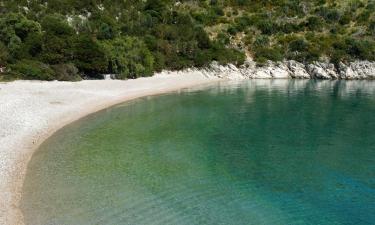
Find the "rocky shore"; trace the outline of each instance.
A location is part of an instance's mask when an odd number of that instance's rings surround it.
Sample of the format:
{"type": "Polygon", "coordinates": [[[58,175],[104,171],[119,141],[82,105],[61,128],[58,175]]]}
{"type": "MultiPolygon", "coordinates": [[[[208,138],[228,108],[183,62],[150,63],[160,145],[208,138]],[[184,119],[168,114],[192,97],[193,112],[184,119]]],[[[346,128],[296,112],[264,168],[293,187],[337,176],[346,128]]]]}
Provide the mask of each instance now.
{"type": "Polygon", "coordinates": [[[227,79],[285,79],[289,78],[298,79],[319,79],[334,80],[338,79],[347,80],[354,80],[375,79],[375,62],[363,61],[357,61],[346,64],[341,63],[337,66],[331,63],[317,62],[306,65],[292,60],[274,63],[270,61],[264,66],[257,66],[255,62],[249,59],[242,66],[238,67],[232,64],[222,66],[215,62],[211,64],[208,68],[202,69],[188,69],[193,71],[202,73],[208,77],[217,77],[227,79]]]}

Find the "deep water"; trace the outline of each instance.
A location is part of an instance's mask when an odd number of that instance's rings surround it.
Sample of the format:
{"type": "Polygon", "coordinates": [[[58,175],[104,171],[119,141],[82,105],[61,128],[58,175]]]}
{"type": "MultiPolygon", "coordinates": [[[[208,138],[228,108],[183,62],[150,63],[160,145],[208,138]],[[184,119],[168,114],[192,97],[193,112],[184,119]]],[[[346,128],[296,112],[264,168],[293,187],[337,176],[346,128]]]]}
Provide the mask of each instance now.
{"type": "Polygon", "coordinates": [[[135,100],[97,113],[70,125],[59,131],[43,144],[33,157],[29,165],[23,191],[21,206],[26,224],[39,225],[55,224],[60,225],[110,224],[143,225],[294,225],[298,224],[323,225],[345,224],[350,225],[375,224],[375,81],[333,81],[255,80],[239,82],[224,82],[206,87],[184,90],[180,92],[135,100]]]}

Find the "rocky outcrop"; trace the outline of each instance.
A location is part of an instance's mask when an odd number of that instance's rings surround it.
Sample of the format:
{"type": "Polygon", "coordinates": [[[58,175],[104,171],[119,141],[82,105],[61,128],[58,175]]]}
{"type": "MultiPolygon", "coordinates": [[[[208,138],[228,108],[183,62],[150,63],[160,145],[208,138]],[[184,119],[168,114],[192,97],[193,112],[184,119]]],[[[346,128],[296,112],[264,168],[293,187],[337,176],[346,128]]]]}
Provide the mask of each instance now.
{"type": "Polygon", "coordinates": [[[286,64],[288,67],[290,71],[290,75],[292,78],[299,79],[310,79],[311,76],[310,75],[306,70],[305,65],[296,61],[292,60],[288,61],[287,60],[286,64]]]}
{"type": "Polygon", "coordinates": [[[354,79],[375,79],[375,62],[363,61],[355,61],[357,62],[353,62],[348,65],[341,63],[339,64],[340,78],[343,79],[349,79],[347,80],[354,79]]]}
{"type": "Polygon", "coordinates": [[[197,71],[201,72],[207,76],[213,76],[231,80],[242,79],[285,79],[289,78],[300,79],[343,79],[347,80],[362,79],[375,79],[375,62],[361,61],[352,62],[348,64],[341,63],[337,66],[331,63],[325,62],[315,62],[307,65],[291,60],[276,63],[269,61],[266,65],[261,67],[257,66],[255,62],[251,60],[247,60],[242,66],[238,67],[232,64],[226,65],[220,65],[216,62],[212,63],[208,68],[201,70],[197,69],[197,71]]]}
{"type": "Polygon", "coordinates": [[[335,67],[333,64],[329,63],[317,62],[313,62],[315,63],[309,64],[306,66],[308,74],[309,74],[311,78],[316,79],[336,79],[339,77],[335,69],[335,67]]]}

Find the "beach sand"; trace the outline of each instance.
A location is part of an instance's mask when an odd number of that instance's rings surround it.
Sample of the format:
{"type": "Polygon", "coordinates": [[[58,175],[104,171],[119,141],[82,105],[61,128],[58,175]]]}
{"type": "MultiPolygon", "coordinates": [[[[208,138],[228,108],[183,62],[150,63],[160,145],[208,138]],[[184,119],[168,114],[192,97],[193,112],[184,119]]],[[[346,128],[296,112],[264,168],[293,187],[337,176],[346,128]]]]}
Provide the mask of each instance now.
{"type": "Polygon", "coordinates": [[[23,224],[22,214],[18,208],[24,178],[28,163],[33,153],[43,141],[56,131],[64,126],[89,114],[122,102],[144,96],[164,93],[211,82],[217,82],[219,78],[207,78],[201,73],[192,71],[183,73],[179,72],[161,73],[149,78],[141,78],[134,80],[121,81],[115,80],[104,80],[73,82],[62,82],[18,81],[6,83],[0,83],[0,224],[8,225],[23,224]]]}

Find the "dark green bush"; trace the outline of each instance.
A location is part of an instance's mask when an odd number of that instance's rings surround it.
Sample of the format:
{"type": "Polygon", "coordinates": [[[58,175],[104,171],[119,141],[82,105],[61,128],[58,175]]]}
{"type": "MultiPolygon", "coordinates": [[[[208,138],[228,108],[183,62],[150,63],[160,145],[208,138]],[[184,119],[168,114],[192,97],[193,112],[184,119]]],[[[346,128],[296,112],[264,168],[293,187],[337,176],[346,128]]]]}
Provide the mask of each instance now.
{"type": "Polygon", "coordinates": [[[255,48],[255,52],[254,57],[255,61],[262,64],[263,63],[267,60],[276,61],[282,61],[283,59],[283,53],[281,49],[276,47],[258,47],[260,48],[255,48]]]}
{"type": "Polygon", "coordinates": [[[305,25],[308,29],[308,30],[313,31],[319,31],[323,28],[324,20],[319,17],[315,16],[311,16],[307,18],[305,25]]]}
{"type": "Polygon", "coordinates": [[[295,40],[289,43],[289,50],[292,51],[297,51],[302,52],[308,50],[309,46],[307,42],[303,39],[298,39],[296,40],[295,40]]]}
{"type": "Polygon", "coordinates": [[[73,45],[74,63],[80,71],[84,72],[87,75],[94,78],[101,78],[100,74],[107,71],[108,65],[108,59],[106,56],[105,50],[101,47],[95,39],[87,35],[83,35],[78,37],[74,41],[73,45]]]}
{"type": "Polygon", "coordinates": [[[367,59],[370,60],[375,60],[375,43],[374,41],[362,40],[358,40],[350,38],[346,40],[347,49],[347,53],[355,58],[357,58],[363,60],[367,59]]]}
{"type": "Polygon", "coordinates": [[[10,65],[10,73],[14,75],[16,77],[20,79],[41,80],[54,80],[55,78],[55,72],[46,64],[41,63],[41,62],[30,60],[23,60],[19,61],[15,64],[10,65]]]}
{"type": "Polygon", "coordinates": [[[109,60],[109,65],[108,72],[113,73],[119,74],[118,78],[123,79],[131,78],[135,78],[143,76],[150,76],[154,69],[154,58],[144,42],[136,38],[132,37],[123,37],[121,38],[117,38],[113,40],[109,40],[101,42],[101,45],[105,52],[106,56],[109,60]]]}
{"type": "Polygon", "coordinates": [[[59,14],[51,14],[53,15],[48,15],[44,17],[41,24],[44,31],[55,36],[70,36],[75,33],[74,32],[73,28],[68,24],[64,16],[63,16],[59,14]]]}
{"type": "Polygon", "coordinates": [[[261,35],[257,36],[253,44],[255,48],[261,47],[265,47],[269,45],[270,41],[268,36],[264,35],[261,35]]]}
{"type": "Polygon", "coordinates": [[[74,64],[68,63],[70,64],[59,64],[51,66],[51,67],[54,71],[55,75],[55,79],[61,81],[77,81],[82,80],[82,79],[79,74],[78,68],[75,67],[74,64]]]}
{"type": "Polygon", "coordinates": [[[5,45],[0,41],[0,67],[6,66],[9,58],[9,54],[7,49],[5,45]]]}
{"type": "Polygon", "coordinates": [[[234,26],[230,26],[227,30],[227,31],[230,35],[234,35],[240,31],[234,26]]]}
{"type": "Polygon", "coordinates": [[[221,32],[221,33],[218,34],[217,39],[218,42],[223,45],[228,45],[230,42],[230,36],[226,33],[221,32]]]}
{"type": "Polygon", "coordinates": [[[257,23],[256,25],[258,29],[263,33],[261,34],[270,35],[274,34],[278,32],[278,26],[277,24],[272,22],[271,20],[267,19],[266,20],[262,20],[257,23]]]}
{"type": "Polygon", "coordinates": [[[375,36],[375,20],[372,20],[369,24],[369,28],[368,29],[370,34],[375,36]]]}

